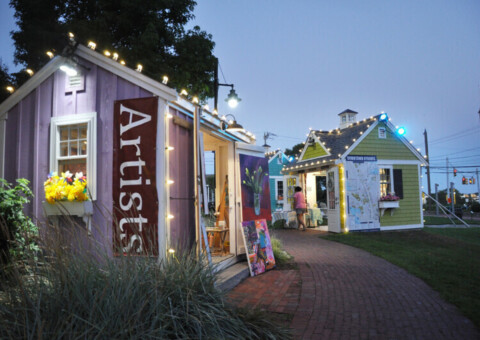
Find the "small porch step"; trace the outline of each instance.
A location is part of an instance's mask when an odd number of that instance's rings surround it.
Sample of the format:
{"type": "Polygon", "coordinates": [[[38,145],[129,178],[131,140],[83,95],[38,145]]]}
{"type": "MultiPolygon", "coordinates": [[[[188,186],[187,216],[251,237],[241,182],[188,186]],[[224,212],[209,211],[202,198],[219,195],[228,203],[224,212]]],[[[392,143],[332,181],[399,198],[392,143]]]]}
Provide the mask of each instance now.
{"type": "Polygon", "coordinates": [[[238,285],[242,281],[250,275],[247,262],[243,261],[244,262],[239,262],[229,267],[224,269],[217,274],[217,280],[216,285],[220,290],[224,291],[228,291],[232,289],[238,285]]]}

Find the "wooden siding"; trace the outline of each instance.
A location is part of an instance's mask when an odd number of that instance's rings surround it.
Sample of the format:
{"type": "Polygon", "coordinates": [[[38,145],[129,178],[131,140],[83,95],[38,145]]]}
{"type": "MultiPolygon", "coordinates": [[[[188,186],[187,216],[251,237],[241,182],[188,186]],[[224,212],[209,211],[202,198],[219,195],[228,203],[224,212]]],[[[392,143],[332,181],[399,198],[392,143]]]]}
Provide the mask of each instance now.
{"type": "MultiPolygon", "coordinates": [[[[65,92],[66,76],[62,71],[57,71],[48,78],[9,111],[6,123],[5,154],[5,180],[14,183],[17,178],[23,177],[29,179],[35,196],[31,205],[26,208],[26,213],[35,218],[40,218],[43,214],[42,202],[44,198],[43,184],[47,177],[49,170],[49,136],[50,118],[54,116],[61,116],[92,112],[97,112],[97,197],[93,219],[93,233],[92,238],[103,243],[106,249],[111,252],[112,246],[112,224],[110,214],[113,208],[112,203],[112,181],[111,183],[113,152],[112,148],[113,138],[113,104],[115,100],[145,97],[149,97],[153,94],[83,59],[81,63],[91,69],[85,74],[85,89],[81,91],[65,92]]],[[[181,215],[182,207],[177,207],[179,212],[172,214],[181,215]]],[[[157,132],[163,136],[163,131],[157,132]]]]}
{"type": "Polygon", "coordinates": [[[304,156],[303,154],[302,160],[306,160],[323,156],[325,156],[328,154],[327,153],[323,147],[317,142],[313,145],[309,145],[305,151],[304,156]]]}
{"type": "MultiPolygon", "coordinates": [[[[175,216],[170,222],[170,245],[176,249],[183,247],[189,247],[193,245],[195,241],[195,222],[194,193],[193,134],[193,130],[174,123],[172,118],[168,120],[168,138],[167,145],[174,147],[174,150],[168,152],[168,160],[169,178],[175,182],[169,187],[170,193],[170,212],[175,216]]],[[[193,124],[193,119],[186,114],[170,107],[171,114],[189,122],[193,124]]]]}
{"type": "Polygon", "coordinates": [[[394,215],[390,216],[390,211],[386,211],[383,217],[380,218],[380,224],[382,227],[403,225],[416,225],[422,223],[421,218],[419,190],[418,165],[394,165],[393,169],[402,169],[403,187],[404,198],[400,200],[400,207],[394,210],[394,215]]]}
{"type": "Polygon", "coordinates": [[[419,160],[406,145],[383,123],[379,123],[350,153],[350,155],[373,155],[377,156],[377,159],[404,160],[419,160]],[[386,127],[387,131],[385,139],[378,138],[378,127],[386,127]]]}

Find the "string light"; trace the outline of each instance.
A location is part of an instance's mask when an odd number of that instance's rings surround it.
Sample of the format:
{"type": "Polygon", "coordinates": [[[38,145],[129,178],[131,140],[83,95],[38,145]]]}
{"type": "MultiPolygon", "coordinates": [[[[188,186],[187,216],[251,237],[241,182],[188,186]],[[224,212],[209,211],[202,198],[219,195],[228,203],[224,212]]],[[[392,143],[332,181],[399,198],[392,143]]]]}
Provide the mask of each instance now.
{"type": "Polygon", "coordinates": [[[199,101],[198,97],[194,96],[192,99],[192,101],[194,104],[198,104],[199,102],[199,101]]]}
{"type": "Polygon", "coordinates": [[[89,41],[87,46],[92,50],[95,50],[96,48],[96,43],[92,41],[89,41]]]}
{"type": "Polygon", "coordinates": [[[175,250],[171,248],[167,251],[171,254],[174,254],[175,252],[175,250]]]}
{"type": "Polygon", "coordinates": [[[72,32],[68,32],[68,35],[70,39],[74,39],[75,36],[74,35],[72,32]]]}
{"type": "Polygon", "coordinates": [[[143,69],[143,65],[139,64],[138,63],[136,70],[137,72],[141,73],[143,69]]]}
{"type": "Polygon", "coordinates": [[[207,104],[206,103],[203,107],[203,109],[208,111],[209,109],[209,105],[207,104]]]}
{"type": "Polygon", "coordinates": [[[174,147],[172,146],[167,146],[166,145],[165,150],[170,151],[174,150],[174,147]]]}
{"type": "Polygon", "coordinates": [[[173,115],[171,113],[167,113],[166,116],[167,119],[169,119],[173,118],[173,115]]]}
{"type": "Polygon", "coordinates": [[[9,93],[13,93],[15,90],[16,89],[12,86],[7,86],[6,89],[9,93]]]}
{"type": "MultiPolygon", "coordinates": [[[[218,116],[218,112],[215,108],[212,112],[213,117],[214,116],[218,116]]],[[[247,134],[248,136],[248,133],[247,134]]]]}
{"type": "Polygon", "coordinates": [[[165,74],[162,78],[162,83],[165,85],[167,85],[169,80],[168,76],[166,75],[165,74]]]}
{"type": "Polygon", "coordinates": [[[166,184],[170,185],[175,183],[174,182],[174,181],[169,179],[166,181],[166,184]]]}
{"type": "Polygon", "coordinates": [[[51,51],[47,51],[46,53],[49,58],[51,59],[55,56],[54,55],[51,51]]]}
{"type": "Polygon", "coordinates": [[[188,94],[188,92],[184,89],[183,88],[180,92],[180,95],[187,96],[188,94]]]}
{"type": "Polygon", "coordinates": [[[174,218],[174,215],[170,214],[168,214],[167,216],[167,220],[168,218],[169,220],[174,218]]]}
{"type": "Polygon", "coordinates": [[[114,52],[113,55],[112,59],[116,61],[117,61],[119,57],[118,53],[114,52]]]}
{"type": "Polygon", "coordinates": [[[126,62],[123,60],[122,61],[121,59],[120,64],[124,66],[126,65],[126,62]]]}
{"type": "Polygon", "coordinates": [[[107,50],[105,50],[103,54],[107,57],[109,58],[111,56],[111,52],[107,50]]]}

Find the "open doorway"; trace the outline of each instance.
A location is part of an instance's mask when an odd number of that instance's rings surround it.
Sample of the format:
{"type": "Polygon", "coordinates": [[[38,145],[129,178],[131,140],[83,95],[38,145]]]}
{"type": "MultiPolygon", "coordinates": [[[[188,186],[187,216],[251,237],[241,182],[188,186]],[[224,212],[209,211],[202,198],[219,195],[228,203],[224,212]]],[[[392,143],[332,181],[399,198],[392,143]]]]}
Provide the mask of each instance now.
{"type": "Polygon", "coordinates": [[[209,247],[212,255],[212,262],[217,263],[221,262],[234,256],[234,247],[229,247],[232,243],[231,236],[232,238],[234,223],[230,219],[231,205],[229,201],[229,173],[228,164],[229,142],[204,132],[204,146],[206,185],[206,190],[209,214],[202,216],[205,223],[207,234],[209,247]]]}

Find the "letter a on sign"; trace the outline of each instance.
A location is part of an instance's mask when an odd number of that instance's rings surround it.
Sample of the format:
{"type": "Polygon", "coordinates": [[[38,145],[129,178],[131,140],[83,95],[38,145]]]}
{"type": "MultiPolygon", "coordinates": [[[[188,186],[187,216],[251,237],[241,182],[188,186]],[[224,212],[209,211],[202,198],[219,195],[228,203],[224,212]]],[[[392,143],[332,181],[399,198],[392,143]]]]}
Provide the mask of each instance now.
{"type": "Polygon", "coordinates": [[[114,109],[113,150],[112,185],[113,214],[114,220],[113,224],[114,254],[118,256],[123,254],[146,255],[158,255],[158,196],[156,188],[156,146],[158,98],[153,97],[115,101],[114,109]]]}

